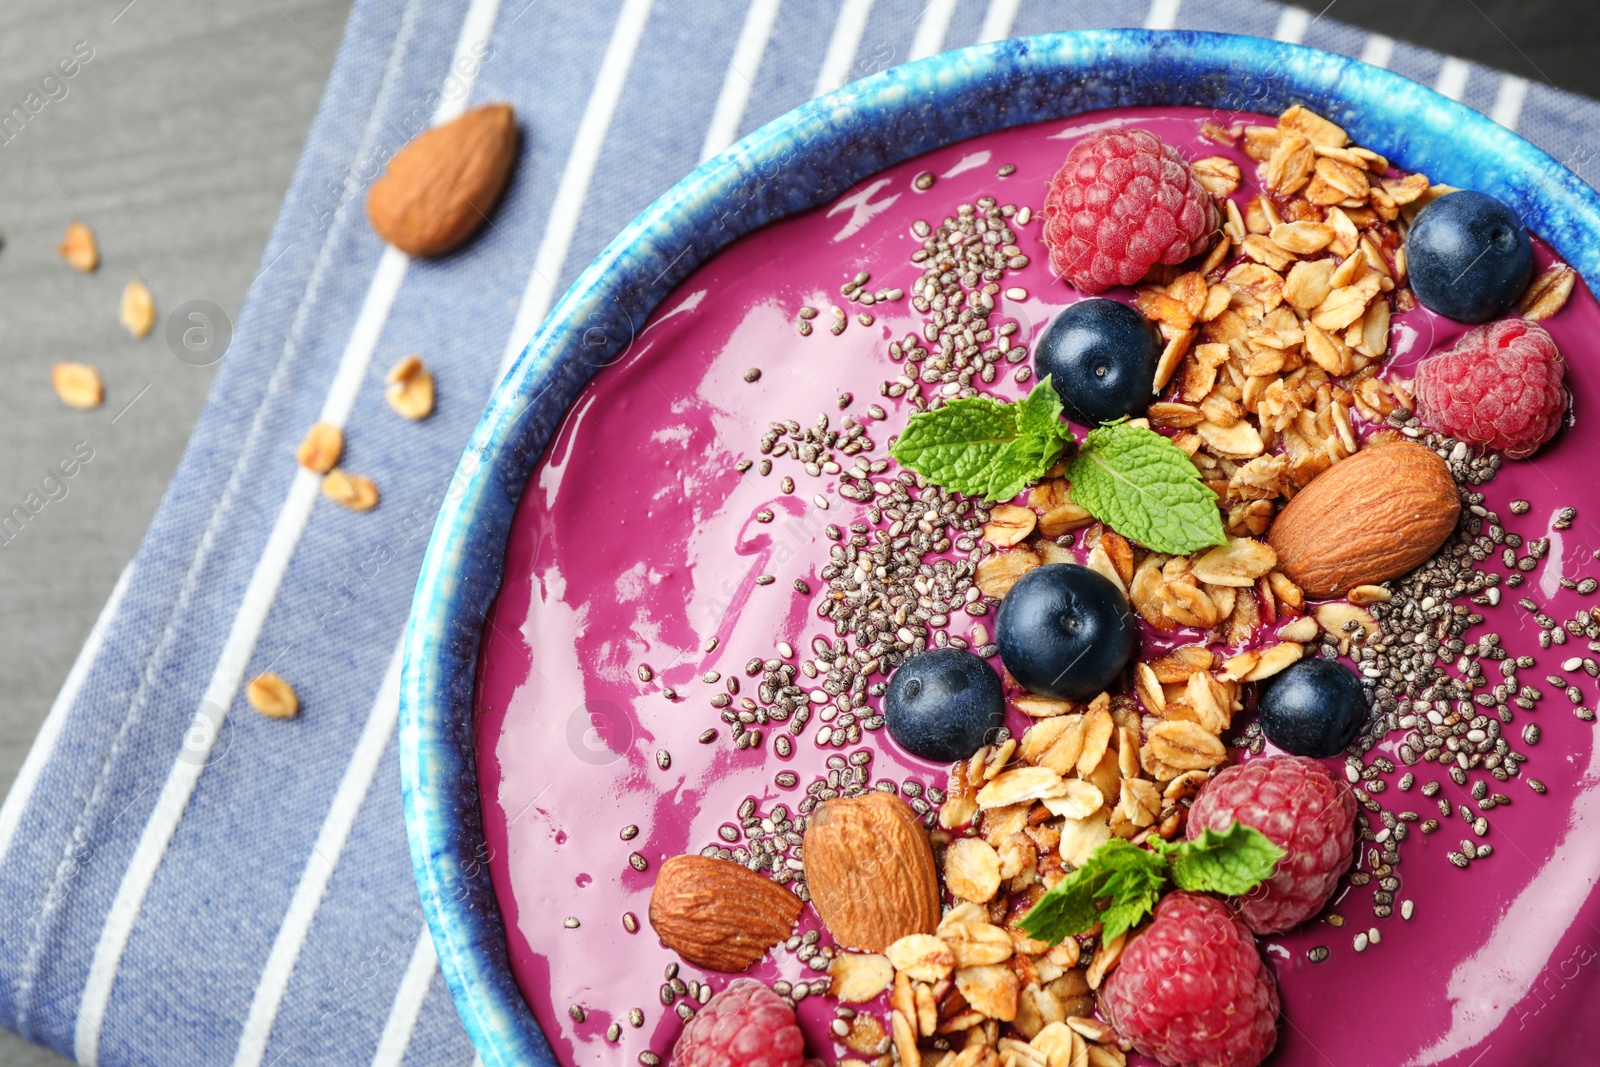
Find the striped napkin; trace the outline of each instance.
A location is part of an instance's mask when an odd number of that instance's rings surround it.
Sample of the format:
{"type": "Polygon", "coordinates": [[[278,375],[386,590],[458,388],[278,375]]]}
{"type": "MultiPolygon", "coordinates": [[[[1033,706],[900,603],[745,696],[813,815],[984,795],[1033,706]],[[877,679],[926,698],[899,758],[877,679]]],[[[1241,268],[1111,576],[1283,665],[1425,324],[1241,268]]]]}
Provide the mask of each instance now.
{"type": "Polygon", "coordinates": [[[148,536],[117,584],[0,813],[0,1023],[85,1064],[468,1065],[475,1057],[452,1008],[417,901],[403,829],[395,747],[399,640],[420,558],[447,480],[495,382],[578,271],[623,225],[699,161],[810,97],[904,60],[971,43],[1045,31],[1120,26],[1209,29],[1278,37],[1385,64],[1518,129],[1582,175],[1600,131],[1600,104],[1291,9],[1253,0],[665,0],[541,3],[522,0],[357,0],[316,121],[208,404],[148,536]],[[415,263],[375,238],[361,211],[365,185],[388,156],[422,127],[494,99],[513,102],[526,131],[513,186],[490,228],[461,254],[415,263]],[[345,428],[347,469],[375,480],[383,503],[368,514],[340,509],[291,458],[305,427],[319,419],[345,428]],[[383,373],[410,352],[421,353],[438,381],[438,411],[421,424],[401,420],[383,401],[383,373]],[[292,681],[304,709],[295,721],[266,719],[241,700],[243,683],[268,669],[292,681]]]}

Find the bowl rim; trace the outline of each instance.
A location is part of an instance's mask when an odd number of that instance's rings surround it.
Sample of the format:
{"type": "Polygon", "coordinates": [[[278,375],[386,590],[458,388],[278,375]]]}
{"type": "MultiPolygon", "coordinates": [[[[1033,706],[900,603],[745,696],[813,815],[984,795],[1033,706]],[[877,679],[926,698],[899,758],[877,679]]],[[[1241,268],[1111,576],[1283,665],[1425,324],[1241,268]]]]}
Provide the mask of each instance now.
{"type": "Polygon", "coordinates": [[[1399,74],[1317,49],[1252,37],[1194,31],[1090,30],[1047,34],[976,45],[893,67],[818,98],[761,127],[678,182],[628,225],[576,279],[497,387],[454,472],[423,560],[405,636],[399,734],[404,815],[416,881],[439,963],[469,1036],[487,1067],[558,1063],[511,974],[501,919],[485,859],[473,750],[472,716],[479,631],[499,585],[507,536],[523,489],[569,404],[596,370],[625,349],[652,310],[692,270],[738,237],[779,218],[831,201],[854,181],[936,147],[1004,128],[1122,106],[1197,106],[1272,114],[1301,102],[1345,127],[1355,140],[1437,180],[1498,195],[1592,285],[1600,276],[1600,195],[1551,156],[1493,120],[1399,74]]]}

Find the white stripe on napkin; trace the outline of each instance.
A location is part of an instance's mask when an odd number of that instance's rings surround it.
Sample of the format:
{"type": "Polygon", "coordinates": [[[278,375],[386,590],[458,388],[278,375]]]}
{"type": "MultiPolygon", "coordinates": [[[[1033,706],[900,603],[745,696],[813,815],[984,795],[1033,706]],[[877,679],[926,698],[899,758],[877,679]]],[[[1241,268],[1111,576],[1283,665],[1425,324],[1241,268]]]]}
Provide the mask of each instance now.
{"type": "Polygon", "coordinates": [[[626,0],[605,51],[556,192],[535,260],[498,371],[502,377],[529,342],[552,306],[598,160],[651,11],[653,0],[626,0]]]}
{"type": "Polygon", "coordinates": [[[1180,7],[1180,0],[1152,0],[1145,22],[1144,28],[1152,30],[1167,30],[1175,28],[1180,7]]]}
{"type": "Polygon", "coordinates": [[[0,863],[4,860],[44,767],[52,756],[71,707],[96,659],[130,582],[134,567],[131,562],[125,566],[79,652],[34,741],[0,810],[0,863]]]}
{"type": "MultiPolygon", "coordinates": [[[[217,717],[204,750],[195,747],[192,736],[172,766],[110,906],[91,961],[76,1020],[74,1056],[82,1067],[97,1067],[99,1041],[123,953],[151,885],[197,785],[222,720],[237,697],[259,636],[296,546],[307,525],[318,496],[320,476],[298,467],[291,488],[249,581],[202,700],[201,713],[217,717]]],[[[369,288],[323,405],[320,421],[342,427],[348,418],[393,305],[409,268],[409,257],[387,246],[369,288]]],[[[472,26],[491,25],[499,0],[472,0],[434,119],[434,124],[452,119],[464,111],[478,67],[469,50],[480,38],[468,38],[472,26]]],[[[403,49],[396,49],[384,78],[386,83],[394,77],[403,49]]]]}
{"type": "Polygon", "coordinates": [[[847,82],[867,26],[873,0],[843,0],[812,93],[815,98],[842,86],[847,82]]]}
{"type": "Polygon", "coordinates": [[[1501,76],[1490,117],[1496,122],[1510,130],[1516,129],[1525,101],[1529,86],[1527,79],[1508,73],[1501,76]]]}
{"type": "Polygon", "coordinates": [[[233,1067],[257,1067],[262,1061],[282,1000],[324,894],[395,730],[398,708],[403,645],[397,644],[359,739],[335,793],[267,958],[242,1030],[233,1067]]]}
{"type": "Polygon", "coordinates": [[[1460,100],[1466,89],[1470,73],[1470,65],[1465,61],[1455,57],[1445,57],[1435,80],[1434,90],[1453,100],[1460,100]]]}
{"type": "Polygon", "coordinates": [[[424,924],[397,990],[371,1062],[371,1067],[400,1067],[407,1050],[437,968],[437,954],[428,929],[424,924]]]}
{"type": "Polygon", "coordinates": [[[1366,41],[1359,59],[1364,62],[1377,67],[1386,68],[1391,60],[1395,46],[1395,40],[1383,34],[1371,34],[1366,41]]]}
{"type": "Polygon", "coordinates": [[[1014,23],[1020,4],[1020,0],[990,0],[980,30],[978,43],[987,43],[1006,39],[1011,36],[1014,23]]]}
{"type": "Polygon", "coordinates": [[[779,10],[779,0],[751,0],[747,13],[724,79],[703,144],[700,157],[702,162],[730,146],[737,139],[760,64],[773,30],[779,10]]]}
{"type": "Polygon", "coordinates": [[[1308,11],[1295,7],[1285,7],[1281,13],[1274,32],[1274,40],[1286,43],[1298,44],[1302,42],[1311,22],[1311,17],[1308,11]]]}
{"type": "Polygon", "coordinates": [[[915,60],[936,54],[944,49],[944,44],[956,6],[956,0],[928,0],[919,16],[907,60],[915,60]]]}

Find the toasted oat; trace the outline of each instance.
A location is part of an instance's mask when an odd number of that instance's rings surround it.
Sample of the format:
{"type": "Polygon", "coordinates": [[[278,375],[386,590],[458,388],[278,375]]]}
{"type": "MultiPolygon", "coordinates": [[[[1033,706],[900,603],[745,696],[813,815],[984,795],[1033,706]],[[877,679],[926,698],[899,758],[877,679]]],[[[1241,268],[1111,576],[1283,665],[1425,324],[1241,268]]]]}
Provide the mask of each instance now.
{"type": "Polygon", "coordinates": [[[427,417],[433,411],[435,400],[435,388],[433,376],[418,355],[408,355],[392,367],[385,378],[386,386],[385,395],[388,402],[395,411],[408,419],[419,420],[427,417]]]}
{"type": "Polygon", "coordinates": [[[296,450],[296,459],[300,466],[315,473],[326,474],[334,468],[342,454],[343,444],[343,434],[339,427],[323,422],[318,422],[311,425],[296,450]]]}
{"type": "Polygon", "coordinates": [[[1191,169],[1202,186],[1216,198],[1231,196],[1239,187],[1241,179],[1241,172],[1237,163],[1227,157],[1215,156],[1197,160],[1191,164],[1191,169]]]}
{"type": "Polygon", "coordinates": [[[921,1067],[921,1056],[917,1046],[917,1030],[910,1021],[906,1013],[898,1010],[892,1011],[891,1024],[893,1043],[901,1067],[921,1067]]]}
{"type": "Polygon", "coordinates": [[[351,475],[336,466],[324,476],[322,483],[323,494],[341,505],[356,511],[371,510],[379,501],[379,492],[374,482],[365,476],[351,475]]]}
{"type": "Polygon", "coordinates": [[[1241,421],[1227,428],[1209,420],[1198,425],[1195,431],[1210,450],[1220,456],[1238,460],[1247,460],[1263,454],[1265,445],[1258,430],[1248,422],[1241,421]]]}
{"type": "Polygon", "coordinates": [[[1066,792],[1064,796],[1047,798],[1041,801],[1045,807],[1053,816],[1062,816],[1072,819],[1082,819],[1090,817],[1100,810],[1105,802],[1105,795],[1089,781],[1068,778],[1065,782],[1066,792]]]}
{"type": "Polygon", "coordinates": [[[1272,592],[1279,601],[1297,609],[1304,604],[1304,595],[1302,591],[1294,582],[1281,572],[1275,571],[1268,575],[1268,581],[1272,592]]]}
{"type": "MultiPolygon", "coordinates": [[[[1281,196],[1289,196],[1301,190],[1309,180],[1317,160],[1310,140],[1296,130],[1281,131],[1276,138],[1264,170],[1264,179],[1268,188],[1281,196]]],[[[1247,131],[1247,146],[1249,143],[1249,131],[1247,131]]]]}
{"type": "Polygon", "coordinates": [[[1386,586],[1378,585],[1361,585],[1350,589],[1346,598],[1353,604],[1360,606],[1387,602],[1392,599],[1392,593],[1386,586]]]}
{"type": "Polygon", "coordinates": [[[1148,663],[1142,661],[1135,663],[1135,688],[1146,708],[1153,714],[1160,714],[1165,710],[1166,700],[1162,686],[1153,669],[1148,663]]]}
{"type": "Polygon", "coordinates": [[[946,886],[955,897],[976,903],[986,903],[994,897],[1002,880],[1000,858],[994,847],[981,839],[971,838],[960,838],[950,844],[945,853],[944,872],[946,886]]]}
{"type": "Polygon", "coordinates": [[[1317,620],[1310,616],[1301,616],[1288,623],[1278,631],[1279,640],[1290,641],[1304,644],[1316,639],[1320,630],[1317,620]]]}
{"type": "Polygon", "coordinates": [[[1226,748],[1220,740],[1195,723],[1178,720],[1166,720],[1151,727],[1144,751],[1149,753],[1152,759],[1167,767],[1181,771],[1207,769],[1221,764],[1226,758],[1226,748]]]}
{"type": "Polygon", "coordinates": [[[1283,223],[1273,227],[1270,233],[1270,240],[1280,248],[1296,255],[1309,255],[1320,251],[1330,243],[1334,236],[1333,227],[1323,223],[1307,221],[1299,221],[1290,223],[1283,223]]]}
{"type": "Polygon", "coordinates": [[[1038,556],[1026,544],[1020,544],[1008,550],[988,556],[978,563],[975,574],[975,583],[984,595],[996,599],[1002,599],[1022,575],[1042,564],[1038,556]]]}
{"type": "Polygon", "coordinates": [[[1560,311],[1565,305],[1574,289],[1577,277],[1576,271],[1565,263],[1554,263],[1531,283],[1519,302],[1519,310],[1524,318],[1533,321],[1548,319],[1560,311]]]}
{"type": "Polygon", "coordinates": [[[1161,791],[1151,782],[1143,778],[1125,777],[1120,784],[1120,796],[1113,819],[1122,818],[1137,829],[1153,825],[1159,816],[1162,805],[1161,791]]]}
{"type": "Polygon", "coordinates": [[[1012,698],[1011,704],[1030,718],[1040,719],[1068,715],[1078,707],[1073,702],[1030,694],[1012,698]]]}
{"type": "Polygon", "coordinates": [[[873,1000],[886,990],[893,979],[893,965],[884,955],[849,952],[840,952],[831,961],[828,970],[830,981],[829,995],[844,1003],[863,1003],[873,1000]]]}
{"type": "Polygon", "coordinates": [[[1187,353],[1196,335],[1196,331],[1192,329],[1185,329],[1174,335],[1167,343],[1159,359],[1153,382],[1153,393],[1160,393],[1171,380],[1173,374],[1187,353]]]}
{"type": "Polygon", "coordinates": [[[999,504],[990,511],[990,520],[982,529],[982,538],[999,548],[1008,548],[1021,542],[1034,531],[1037,521],[1036,513],[1028,508],[1007,504],[999,504]]]}
{"type": "Polygon", "coordinates": [[[1243,677],[1244,681],[1258,682],[1277,674],[1304,657],[1304,646],[1292,641],[1283,641],[1260,651],[1256,664],[1243,677]]]}
{"type": "Polygon", "coordinates": [[[1031,764],[1046,768],[1059,776],[1067,774],[1075,768],[1083,748],[1086,718],[1083,714],[1068,714],[1035,722],[1024,732],[1019,749],[1022,758],[1031,764]]]}
{"type": "Polygon", "coordinates": [[[972,1009],[991,1019],[1008,1022],[1016,1018],[1021,984],[1015,973],[1008,966],[995,964],[961,968],[955,972],[956,987],[972,1009]]]}
{"type": "Polygon", "coordinates": [[[1126,585],[1102,544],[1097,543],[1089,551],[1084,561],[1084,566],[1100,574],[1111,582],[1120,592],[1127,593],[1126,585]]]}
{"type": "Polygon", "coordinates": [[[85,223],[75,220],[69,224],[57,249],[59,255],[73,268],[84,273],[93,272],[99,266],[100,260],[95,234],[85,223]]]}
{"type": "Polygon", "coordinates": [[[949,976],[955,965],[954,957],[949,948],[940,938],[926,934],[911,934],[899,939],[887,947],[884,954],[895,970],[914,981],[937,982],[949,976]]]}
{"type": "Polygon", "coordinates": [[[1063,477],[1045,478],[1030,490],[1028,504],[1038,517],[1037,530],[1044,538],[1052,538],[1093,523],[1093,518],[1088,511],[1072,502],[1069,485],[1063,477]]]}
{"type": "Polygon", "coordinates": [[[983,921],[960,921],[940,924],[940,937],[945,940],[954,956],[957,968],[1003,963],[1013,955],[1014,947],[1011,935],[1006,930],[983,921]]]}
{"type": "Polygon", "coordinates": [[[156,321],[156,310],[152,293],[143,281],[136,279],[129,282],[125,288],[120,301],[119,316],[122,325],[135,339],[142,339],[149,334],[156,321]]]}
{"type": "Polygon", "coordinates": [[[1034,766],[1020,766],[999,774],[978,792],[976,799],[979,809],[998,808],[1065,794],[1066,785],[1061,776],[1046,767],[1034,766]]]}
{"type": "Polygon", "coordinates": [[[246,697],[251,706],[265,717],[282,719],[293,718],[298,714],[300,707],[297,695],[291,685],[277,674],[263,673],[252,679],[246,687],[246,697]]]}
{"type": "Polygon", "coordinates": [[[1256,580],[1268,574],[1277,564],[1277,553],[1265,542],[1247,538],[1230,538],[1227,544],[1209,549],[1194,557],[1191,563],[1192,572],[1200,581],[1213,585],[1236,587],[1252,587],[1256,580]]]}
{"type": "Polygon", "coordinates": [[[1066,1026],[1064,1021],[1053,1021],[1044,1026],[1032,1039],[1032,1046],[1045,1055],[1047,1067],[1085,1067],[1087,1054],[1084,1039],[1066,1026]]]}
{"type": "Polygon", "coordinates": [[[68,406],[80,410],[91,410],[99,407],[103,401],[104,393],[103,384],[99,372],[90,365],[74,362],[63,362],[55,364],[51,374],[51,383],[60,400],[68,406]]]}
{"type": "Polygon", "coordinates": [[[1091,989],[1098,989],[1105,975],[1111,971],[1119,960],[1128,938],[1128,933],[1125,929],[1113,938],[1103,939],[1089,965],[1086,976],[1091,989]]]}
{"type": "Polygon", "coordinates": [[[1317,147],[1327,149],[1339,149],[1349,144],[1349,137],[1343,129],[1334,123],[1297,104],[1286,109],[1279,117],[1279,130],[1298,132],[1317,147]]]}
{"type": "Polygon", "coordinates": [[[1058,850],[1060,856],[1063,860],[1076,866],[1082,866],[1097,847],[1110,838],[1109,813],[1103,810],[1085,819],[1066,819],[1062,824],[1058,850]]]}
{"type": "Polygon", "coordinates": [[[1091,704],[1084,721],[1083,747],[1076,764],[1076,769],[1080,777],[1087,776],[1097,767],[1104,756],[1115,730],[1115,723],[1109,711],[1109,697],[1102,693],[1091,704]]]}

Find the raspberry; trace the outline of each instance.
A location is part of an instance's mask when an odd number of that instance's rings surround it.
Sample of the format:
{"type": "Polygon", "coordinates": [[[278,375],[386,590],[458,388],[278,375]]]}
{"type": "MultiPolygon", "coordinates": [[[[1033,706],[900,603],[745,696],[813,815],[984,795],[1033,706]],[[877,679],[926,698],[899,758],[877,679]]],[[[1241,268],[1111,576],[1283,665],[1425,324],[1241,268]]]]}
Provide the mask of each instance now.
{"type": "Polygon", "coordinates": [[[1238,902],[1241,915],[1246,924],[1258,934],[1285,931],[1317,913],[1331,896],[1353,857],[1354,796],[1344,784],[1335,780],[1323,763],[1302,757],[1270,756],[1225,769],[1204,786],[1189,811],[1186,835],[1193,840],[1205,829],[1222,830],[1236,821],[1256,829],[1287,853],[1270,878],[1238,902]]]}
{"type": "Polygon", "coordinates": [[[1157,264],[1177,264],[1204,251],[1222,223],[1216,205],[1177,150],[1145,130],[1115,129],[1092,134],[1075,144],[1051,182],[1043,210],[1043,232],[1053,272],[1084,293],[1098,293],[1114,285],[1133,285],[1157,264]]]}
{"type": "Polygon", "coordinates": [[[1555,434],[1569,405],[1564,384],[1564,362],[1550,334],[1542,326],[1519,319],[1503,319],[1472,329],[1448,352],[1425,359],[1418,368],[1415,381],[1419,412],[1431,427],[1463,441],[1502,451],[1507,458],[1520,459],[1531,455],[1555,434]]]}
{"type": "Polygon", "coordinates": [[[1257,951],[1252,936],[1224,902],[1208,896],[1175,891],[1161,900],[1147,929],[1128,944],[1100,992],[1100,1003],[1113,1027],[1139,1051],[1171,1067],[1256,1067],[1274,1048],[1279,1001],[1275,980],[1257,951]]]}
{"type": "Polygon", "coordinates": [[[741,977],[711,998],[684,1026],[673,1051],[674,1067],[800,1067],[803,1057],[803,1037],[791,1008],[773,991],[758,981],[741,977]]]}

